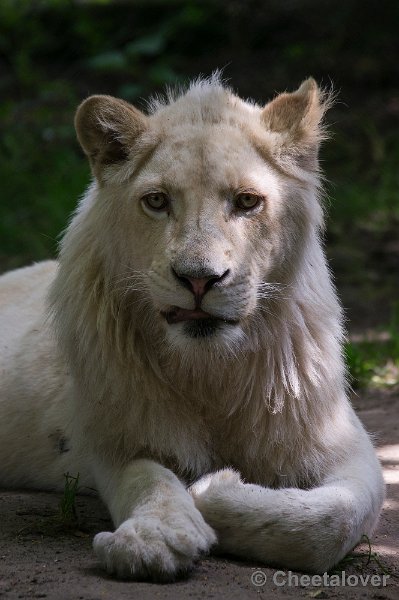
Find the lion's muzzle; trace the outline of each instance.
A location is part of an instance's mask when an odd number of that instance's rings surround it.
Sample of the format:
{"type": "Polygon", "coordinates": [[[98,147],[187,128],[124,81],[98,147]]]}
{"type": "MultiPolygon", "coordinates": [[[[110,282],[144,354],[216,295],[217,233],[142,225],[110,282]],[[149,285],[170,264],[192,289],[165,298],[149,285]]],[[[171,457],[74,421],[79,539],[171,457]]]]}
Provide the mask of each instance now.
{"type": "Polygon", "coordinates": [[[172,267],[172,271],[175,278],[194,295],[196,305],[196,309],[199,309],[204,295],[215,285],[220,283],[226,279],[230,272],[229,268],[220,274],[216,273],[191,272],[187,273],[179,271],[172,267]]]}

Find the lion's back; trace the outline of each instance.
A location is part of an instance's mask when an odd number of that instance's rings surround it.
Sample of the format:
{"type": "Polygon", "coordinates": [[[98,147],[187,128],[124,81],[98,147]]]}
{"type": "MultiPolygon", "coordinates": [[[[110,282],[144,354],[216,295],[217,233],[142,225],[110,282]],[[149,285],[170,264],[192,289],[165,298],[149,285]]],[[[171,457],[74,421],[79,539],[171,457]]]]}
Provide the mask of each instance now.
{"type": "Polygon", "coordinates": [[[57,270],[57,261],[45,261],[26,267],[8,272],[0,277],[0,330],[1,334],[0,349],[0,358],[1,362],[13,352],[21,337],[37,324],[38,320],[42,320],[46,310],[45,305],[47,292],[57,270]]]}

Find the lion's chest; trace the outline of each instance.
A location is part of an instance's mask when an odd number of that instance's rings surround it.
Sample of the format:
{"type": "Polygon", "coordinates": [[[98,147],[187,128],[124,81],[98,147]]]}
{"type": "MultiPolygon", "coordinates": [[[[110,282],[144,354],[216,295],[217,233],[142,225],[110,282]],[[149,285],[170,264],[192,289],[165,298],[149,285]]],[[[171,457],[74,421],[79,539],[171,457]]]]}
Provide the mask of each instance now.
{"type": "Polygon", "coordinates": [[[255,434],[243,415],[236,418],[228,418],[215,415],[211,418],[202,418],[199,431],[206,432],[203,437],[207,439],[206,449],[208,466],[207,471],[211,472],[228,467],[236,469],[246,481],[259,483],[263,485],[276,486],[282,482],[278,476],[275,453],[272,452],[265,436],[255,434]]]}

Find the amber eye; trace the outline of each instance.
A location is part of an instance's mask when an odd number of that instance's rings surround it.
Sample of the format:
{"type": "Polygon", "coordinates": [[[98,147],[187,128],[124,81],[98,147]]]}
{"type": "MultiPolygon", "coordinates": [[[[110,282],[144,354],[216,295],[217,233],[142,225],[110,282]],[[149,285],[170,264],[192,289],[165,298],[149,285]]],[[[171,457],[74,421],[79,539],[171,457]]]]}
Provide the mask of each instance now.
{"type": "Polygon", "coordinates": [[[239,194],[235,198],[235,205],[236,209],[244,211],[248,211],[252,210],[256,208],[261,204],[262,200],[262,196],[252,193],[248,192],[244,192],[239,194]]]}
{"type": "Polygon", "coordinates": [[[161,192],[154,192],[145,195],[142,199],[143,204],[149,209],[153,211],[159,212],[168,210],[170,202],[168,197],[165,193],[161,192]]]}

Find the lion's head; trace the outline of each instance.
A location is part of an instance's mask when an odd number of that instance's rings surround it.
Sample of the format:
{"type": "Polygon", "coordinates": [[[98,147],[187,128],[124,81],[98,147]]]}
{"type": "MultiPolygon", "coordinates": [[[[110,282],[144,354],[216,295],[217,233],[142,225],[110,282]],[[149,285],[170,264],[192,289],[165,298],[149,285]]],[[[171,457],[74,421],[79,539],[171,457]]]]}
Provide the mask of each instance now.
{"type": "Polygon", "coordinates": [[[101,262],[107,288],[117,304],[131,297],[130,309],[152,324],[170,345],[183,351],[209,347],[233,349],[253,339],[261,317],[268,311],[268,303],[282,295],[302,273],[303,258],[315,243],[322,218],[317,196],[317,152],[321,134],[320,123],[326,104],[315,82],[310,78],[295,92],[280,95],[264,107],[240,99],[215,77],[192,84],[186,92],[166,100],[153,102],[147,115],[123,101],[106,96],[92,96],[82,103],[76,115],[76,127],[79,140],[90,161],[95,180],[70,229],[79,228],[79,244],[66,242],[66,246],[79,245],[81,255],[87,251],[94,265],[101,262]],[[87,250],[81,249],[84,237],[87,250]]]}
{"type": "Polygon", "coordinates": [[[76,389],[77,412],[93,442],[108,454],[127,457],[146,447],[161,455],[176,454],[176,435],[168,439],[163,421],[178,420],[182,410],[187,417],[181,448],[190,447],[192,412],[204,410],[210,419],[246,413],[247,433],[263,426],[259,444],[264,437],[279,447],[290,418],[302,437],[305,425],[325,421],[325,412],[333,410],[337,394],[344,395],[344,367],[341,353],[342,331],[341,309],[334,292],[319,237],[323,214],[319,200],[318,147],[324,132],[320,124],[328,100],[312,80],[306,80],[296,92],[281,94],[263,107],[239,99],[216,78],[194,83],[186,92],[152,103],[147,115],[123,101],[106,96],[92,96],[79,107],[76,117],[77,135],[90,161],[95,180],[80,203],[62,241],[58,272],[49,295],[59,347],[67,359],[76,389]],[[269,412],[281,413],[280,421],[267,421],[269,412]]]}

